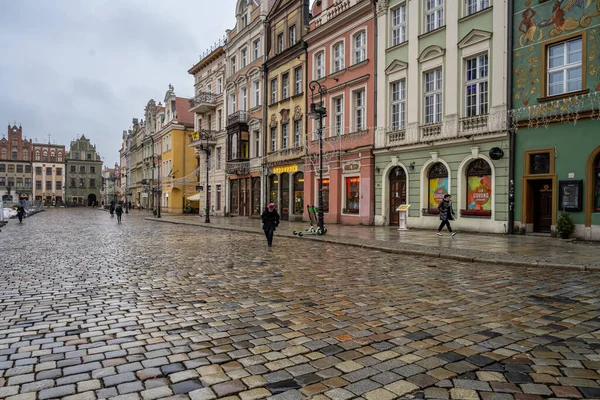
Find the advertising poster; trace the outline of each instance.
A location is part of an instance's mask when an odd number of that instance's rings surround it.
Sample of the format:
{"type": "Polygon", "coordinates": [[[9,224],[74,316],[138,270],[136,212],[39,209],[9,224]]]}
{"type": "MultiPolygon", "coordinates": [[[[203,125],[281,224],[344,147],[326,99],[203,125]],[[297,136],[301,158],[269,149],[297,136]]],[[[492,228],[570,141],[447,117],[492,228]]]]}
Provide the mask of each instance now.
{"type": "Polygon", "coordinates": [[[429,178],[429,202],[428,209],[437,209],[439,204],[443,199],[444,195],[448,193],[448,178],[429,178]]]}
{"type": "Polygon", "coordinates": [[[492,207],[491,194],[492,196],[491,182],[491,178],[490,174],[485,176],[469,176],[467,183],[468,187],[467,208],[468,210],[483,211],[491,211],[492,207]]]}

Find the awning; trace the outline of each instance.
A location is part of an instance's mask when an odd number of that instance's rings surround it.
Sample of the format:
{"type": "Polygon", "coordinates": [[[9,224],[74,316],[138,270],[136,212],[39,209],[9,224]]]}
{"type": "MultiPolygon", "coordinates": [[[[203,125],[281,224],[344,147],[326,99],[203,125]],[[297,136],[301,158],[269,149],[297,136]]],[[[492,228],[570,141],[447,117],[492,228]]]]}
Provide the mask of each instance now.
{"type": "Polygon", "coordinates": [[[191,196],[187,197],[187,200],[194,201],[200,201],[200,193],[196,193],[198,194],[195,194],[191,196]]]}

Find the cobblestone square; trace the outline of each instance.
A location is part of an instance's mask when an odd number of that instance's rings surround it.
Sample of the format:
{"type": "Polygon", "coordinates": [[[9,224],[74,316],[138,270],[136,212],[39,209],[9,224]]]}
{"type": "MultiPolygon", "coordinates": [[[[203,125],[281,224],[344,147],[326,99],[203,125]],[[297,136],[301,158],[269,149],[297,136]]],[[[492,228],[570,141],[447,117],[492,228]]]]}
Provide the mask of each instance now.
{"type": "Polygon", "coordinates": [[[124,215],[121,226],[103,211],[80,208],[51,210],[26,219],[23,225],[11,223],[2,229],[0,247],[0,398],[14,400],[37,399],[263,399],[393,399],[397,398],[533,400],[551,398],[600,398],[600,274],[591,272],[482,264],[385,253],[369,249],[277,236],[271,250],[260,235],[183,225],[153,223],[137,212],[124,215]]]}

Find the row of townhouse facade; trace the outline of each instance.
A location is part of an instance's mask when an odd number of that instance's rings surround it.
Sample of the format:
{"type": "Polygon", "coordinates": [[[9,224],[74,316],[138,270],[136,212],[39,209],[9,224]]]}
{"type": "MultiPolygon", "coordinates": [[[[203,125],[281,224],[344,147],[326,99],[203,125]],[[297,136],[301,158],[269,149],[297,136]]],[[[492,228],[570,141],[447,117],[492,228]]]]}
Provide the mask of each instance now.
{"type": "MultiPolygon", "coordinates": [[[[395,225],[399,222],[398,206],[409,205],[408,226],[433,229],[439,225],[438,205],[445,194],[451,194],[457,214],[456,229],[496,233],[518,230],[525,232],[553,232],[560,209],[570,211],[576,224],[576,236],[600,240],[600,142],[598,135],[600,77],[600,0],[577,1],[421,0],[317,0],[310,6],[308,0],[239,0],[236,6],[236,25],[187,72],[194,76],[195,94],[188,107],[192,123],[186,144],[194,150],[195,159],[186,170],[197,175],[189,195],[182,196],[181,210],[188,200],[214,214],[249,217],[258,216],[267,203],[275,203],[284,220],[308,220],[306,206],[318,204],[320,185],[323,191],[325,223],[395,225]],[[322,124],[309,113],[314,109],[327,110],[322,124]]],[[[182,181],[165,176],[177,187],[184,187],[182,181]]],[[[165,156],[164,148],[153,157],[165,156]]]]}
{"type": "Polygon", "coordinates": [[[36,143],[23,137],[23,126],[9,125],[7,129],[7,135],[0,140],[0,191],[2,201],[6,203],[16,203],[21,201],[40,202],[47,206],[54,205],[90,205],[100,200],[100,195],[102,180],[100,176],[102,162],[93,145],[83,135],[72,142],[68,152],[65,145],[60,145],[48,143],[36,143]]]}

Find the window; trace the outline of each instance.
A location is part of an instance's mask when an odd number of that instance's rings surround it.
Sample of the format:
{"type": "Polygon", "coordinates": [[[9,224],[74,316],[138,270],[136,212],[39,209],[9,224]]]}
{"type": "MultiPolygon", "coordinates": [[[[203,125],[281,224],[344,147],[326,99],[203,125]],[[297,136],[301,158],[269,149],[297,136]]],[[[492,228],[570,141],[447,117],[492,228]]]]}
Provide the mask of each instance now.
{"type": "Polygon", "coordinates": [[[219,77],[217,80],[217,94],[221,94],[223,90],[222,79],[222,77],[219,77]]]}
{"type": "MultiPolygon", "coordinates": [[[[17,165],[16,168],[16,172],[19,173],[23,173],[23,165],[17,165]]],[[[50,169],[51,171],[51,168],[50,169]]]]}
{"type": "Polygon", "coordinates": [[[83,178],[79,178],[79,185],[80,187],[84,187],[85,185],[85,179],[83,178]]]}
{"type": "Polygon", "coordinates": [[[62,183],[61,181],[57,181],[56,184],[56,189],[57,191],[62,190],[62,183]]]}
{"type": "Polygon", "coordinates": [[[22,156],[23,156],[23,160],[28,161],[29,159],[29,153],[27,149],[23,149],[22,156]]]}
{"type": "Polygon", "coordinates": [[[244,68],[247,64],[247,48],[243,48],[241,51],[241,66],[239,67],[244,68]]]}
{"type": "Polygon", "coordinates": [[[57,160],[58,162],[62,162],[63,160],[63,153],[59,151],[58,154],[57,160]]]}
{"type": "Polygon", "coordinates": [[[448,194],[448,172],[444,164],[438,162],[431,166],[428,172],[428,210],[434,210],[437,214],[437,208],[439,204],[443,199],[446,194],[448,194]]]}
{"type": "Polygon", "coordinates": [[[289,73],[285,72],[287,73],[282,74],[282,99],[287,99],[289,96],[289,73]]]}
{"type": "Polygon", "coordinates": [[[0,158],[2,159],[6,159],[7,157],[7,153],[6,149],[2,149],[0,153],[0,158]]]}
{"type": "Polygon", "coordinates": [[[58,176],[62,176],[62,168],[56,168],[56,175],[58,176]]]}
{"type": "Polygon", "coordinates": [[[354,92],[354,127],[357,132],[365,130],[366,122],[366,114],[365,110],[366,100],[366,93],[364,89],[354,92]]]}
{"type": "Polygon", "coordinates": [[[406,80],[400,80],[402,81],[395,82],[391,84],[391,125],[392,131],[397,131],[405,129],[406,117],[406,105],[405,101],[406,97],[406,80]]]}
{"type": "Polygon", "coordinates": [[[25,173],[31,173],[32,171],[32,166],[30,165],[26,165],[25,168],[25,173]]]}
{"type": "Polygon", "coordinates": [[[283,149],[287,149],[289,145],[289,123],[282,123],[281,127],[282,131],[282,144],[281,148],[283,149]]]}
{"type": "Polygon", "coordinates": [[[90,172],[91,174],[95,174],[96,170],[95,171],[95,166],[90,166],[90,172]]]}
{"type": "Polygon", "coordinates": [[[252,99],[253,107],[261,106],[259,105],[261,104],[260,97],[260,82],[261,81],[257,80],[253,82],[253,94],[252,99]]]}
{"type": "Polygon", "coordinates": [[[91,188],[95,188],[96,186],[96,180],[94,179],[90,179],[90,182],[89,187],[91,188]]]}
{"type": "Polygon", "coordinates": [[[296,147],[300,147],[302,142],[302,121],[300,118],[299,120],[295,120],[293,124],[294,128],[294,141],[293,146],[296,147]]]}
{"type": "Polygon", "coordinates": [[[92,158],[92,154],[91,153],[87,153],[87,160],[91,160],[92,158]]]}
{"type": "Polygon", "coordinates": [[[8,164],[8,172],[10,173],[14,173],[15,171],[15,165],[13,164],[8,164]]]}
{"type": "Polygon", "coordinates": [[[261,54],[260,47],[260,39],[258,39],[253,42],[253,60],[258,60],[261,54]]]}
{"type": "Polygon", "coordinates": [[[293,46],[296,42],[296,26],[294,25],[289,28],[289,46],[293,46]]]}
{"type": "Polygon", "coordinates": [[[219,170],[221,169],[221,165],[222,149],[221,147],[217,147],[216,152],[216,169],[219,170]]]}
{"type": "Polygon", "coordinates": [[[550,153],[537,153],[529,155],[530,159],[530,169],[529,174],[550,174],[550,168],[551,162],[550,157],[550,153]]]}
{"type": "Polygon", "coordinates": [[[430,32],[443,26],[444,24],[444,13],[443,4],[444,0],[425,0],[425,18],[426,32],[430,32]]]}
{"type": "Polygon", "coordinates": [[[52,168],[50,167],[46,167],[46,175],[50,175],[51,177],[52,173],[52,168]]]}
{"type": "Polygon", "coordinates": [[[354,63],[360,63],[366,59],[366,34],[363,30],[354,36],[354,63]]]}
{"type": "Polygon", "coordinates": [[[27,188],[32,188],[32,182],[31,178],[25,178],[24,181],[24,187],[27,188]]]}
{"type": "Polygon", "coordinates": [[[246,87],[242,87],[240,93],[240,111],[246,111],[247,105],[247,89],[246,87]]]}
{"type": "Polygon", "coordinates": [[[425,83],[424,104],[425,124],[434,124],[441,123],[442,119],[442,68],[425,73],[425,83]]]}
{"type": "Polygon", "coordinates": [[[4,177],[0,177],[0,187],[5,187],[6,185],[6,178],[4,177]]]}
{"type": "Polygon", "coordinates": [[[15,185],[14,177],[8,177],[7,180],[8,183],[7,184],[8,187],[14,187],[15,185]]]}
{"type": "Polygon", "coordinates": [[[343,104],[343,97],[338,97],[333,99],[333,109],[334,113],[333,126],[333,135],[337,136],[343,134],[344,113],[343,104]]]}
{"type": "Polygon", "coordinates": [[[6,172],[6,164],[0,164],[0,172],[6,172]]]}
{"type": "Polygon", "coordinates": [[[278,82],[277,78],[275,78],[271,80],[271,104],[273,104],[277,102],[278,96],[278,82]]]}
{"type": "Polygon", "coordinates": [[[344,44],[345,43],[342,42],[335,44],[333,48],[333,72],[337,72],[341,70],[345,67],[344,62],[344,44]]]}
{"type": "Polygon", "coordinates": [[[467,200],[466,209],[474,211],[483,211],[490,212],[492,204],[491,200],[492,192],[492,175],[491,168],[488,162],[480,158],[471,162],[467,168],[466,172],[467,184],[467,200]]]}
{"type": "Polygon", "coordinates": [[[391,14],[392,24],[392,46],[395,46],[406,41],[406,4],[402,4],[402,5],[392,10],[391,14]]]}
{"type": "Polygon", "coordinates": [[[74,154],[74,158],[76,159],[80,159],[80,154],[79,152],[75,152],[74,154]]]}
{"type": "Polygon", "coordinates": [[[45,189],[48,190],[50,190],[51,192],[52,188],[52,181],[46,181],[45,189]]]}
{"type": "Polygon", "coordinates": [[[80,171],[79,171],[80,173],[85,174],[86,172],[86,167],[84,166],[80,166],[80,171]]]}
{"type": "Polygon", "coordinates": [[[16,161],[17,159],[18,161],[18,152],[13,150],[11,154],[11,159],[16,161]]]}
{"type": "Polygon", "coordinates": [[[18,188],[22,188],[23,186],[23,178],[16,178],[16,187],[18,188]]]}
{"type": "Polygon", "coordinates": [[[466,101],[466,116],[468,117],[480,115],[484,115],[488,113],[488,54],[469,59],[466,62],[466,87],[465,91],[466,101]]]}
{"type": "MultiPolygon", "coordinates": [[[[329,210],[329,191],[330,193],[329,186],[330,181],[328,178],[324,178],[322,182],[323,204],[323,212],[328,212],[329,210]]],[[[318,178],[316,182],[317,186],[316,195],[315,204],[319,205],[319,181],[318,178]]]]}
{"type": "Polygon", "coordinates": [[[294,94],[297,95],[302,93],[303,92],[302,83],[303,79],[302,72],[302,68],[301,66],[294,68],[294,80],[295,84],[294,87],[294,94]]]}
{"type": "Polygon", "coordinates": [[[344,212],[346,213],[359,214],[360,196],[359,188],[360,186],[360,177],[345,177],[345,207],[344,212]]]}
{"type": "Polygon", "coordinates": [[[582,37],[563,42],[547,47],[547,95],[550,96],[582,90],[582,37]]]}
{"type": "Polygon", "coordinates": [[[229,97],[229,114],[232,114],[236,112],[236,98],[235,94],[231,93],[229,97]]]}
{"type": "Polygon", "coordinates": [[[42,188],[42,182],[41,180],[37,180],[36,183],[36,190],[41,190],[42,188]]]}
{"type": "Polygon", "coordinates": [[[315,75],[316,79],[320,79],[324,77],[325,76],[324,59],[324,52],[322,51],[315,55],[315,75]]]}
{"type": "Polygon", "coordinates": [[[271,138],[271,142],[270,151],[273,152],[277,150],[277,128],[275,127],[271,127],[270,132],[271,138]]]}
{"type": "Polygon", "coordinates": [[[230,58],[230,67],[231,75],[234,75],[236,72],[236,58],[235,56],[230,58]]]}
{"type": "Polygon", "coordinates": [[[71,178],[70,181],[70,186],[72,187],[76,187],[76,180],[75,178],[71,178]]]}
{"type": "Polygon", "coordinates": [[[284,37],[283,33],[279,33],[277,37],[277,53],[281,53],[283,51],[284,47],[284,37]]]}
{"type": "Polygon", "coordinates": [[[220,210],[221,208],[221,198],[222,194],[221,185],[216,185],[216,210],[220,210]]]}
{"type": "Polygon", "coordinates": [[[218,110],[217,113],[218,118],[217,125],[219,131],[223,130],[222,129],[222,110],[218,110]]]}
{"type": "MultiPolygon", "coordinates": [[[[72,173],[76,173],[76,166],[72,165],[70,167],[70,172],[72,173]]],[[[40,173],[41,175],[41,170],[40,173]]]]}
{"type": "Polygon", "coordinates": [[[466,0],[466,15],[470,15],[478,12],[488,7],[489,7],[489,0],[466,0]]]}
{"type": "Polygon", "coordinates": [[[260,157],[260,135],[258,130],[255,130],[254,133],[253,138],[254,136],[254,157],[260,157]]]}
{"type": "Polygon", "coordinates": [[[56,160],[56,155],[54,151],[53,150],[50,154],[50,160],[51,162],[55,162],[56,160]]]}
{"type": "Polygon", "coordinates": [[[41,159],[41,154],[39,150],[36,150],[35,153],[34,157],[36,161],[40,161],[41,159]]]}

